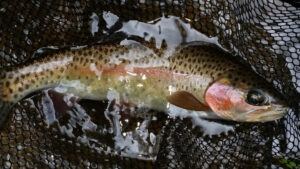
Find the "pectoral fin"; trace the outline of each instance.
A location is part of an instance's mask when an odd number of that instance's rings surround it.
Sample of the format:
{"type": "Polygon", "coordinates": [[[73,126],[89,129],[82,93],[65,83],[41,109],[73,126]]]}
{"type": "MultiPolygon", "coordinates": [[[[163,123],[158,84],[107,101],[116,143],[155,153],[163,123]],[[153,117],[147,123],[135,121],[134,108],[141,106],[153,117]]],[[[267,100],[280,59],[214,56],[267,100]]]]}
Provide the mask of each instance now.
{"type": "Polygon", "coordinates": [[[167,98],[168,102],[179,107],[189,110],[202,111],[207,111],[211,109],[207,106],[203,104],[194,96],[190,93],[185,91],[178,91],[172,94],[173,95],[167,96],[167,98]]]}

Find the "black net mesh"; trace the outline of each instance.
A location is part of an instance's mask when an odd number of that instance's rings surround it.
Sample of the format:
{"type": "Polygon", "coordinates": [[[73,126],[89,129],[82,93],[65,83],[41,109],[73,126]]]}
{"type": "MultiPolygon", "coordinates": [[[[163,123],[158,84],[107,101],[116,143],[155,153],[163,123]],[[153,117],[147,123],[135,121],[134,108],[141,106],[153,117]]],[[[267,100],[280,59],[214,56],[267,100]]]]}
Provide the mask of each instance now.
{"type": "MultiPolygon", "coordinates": [[[[291,104],[292,108],[284,118],[276,122],[260,123],[244,123],[222,122],[234,127],[234,132],[211,136],[204,136],[200,127],[193,128],[191,122],[187,119],[169,119],[162,115],[160,122],[156,122],[148,129],[157,134],[163,125],[162,138],[156,160],[152,158],[136,158],[124,157],[120,152],[109,149],[111,142],[109,134],[98,135],[94,133],[84,133],[88,137],[101,141],[98,145],[86,144],[75,137],[69,137],[61,132],[55,124],[50,127],[43,121],[43,113],[33,107],[39,108],[39,94],[33,96],[34,103],[25,100],[18,104],[11,114],[7,123],[2,129],[0,137],[0,167],[5,168],[148,168],[279,168],[300,168],[300,120],[299,115],[300,97],[300,10],[298,1],[285,2],[278,0],[222,0],[150,1],[146,0],[134,1],[48,1],[23,0],[17,1],[1,0],[0,5],[0,66],[14,66],[22,63],[26,60],[35,57],[34,53],[39,48],[52,46],[59,47],[74,46],[91,44],[102,39],[119,29],[121,21],[134,20],[144,22],[151,21],[162,16],[177,16],[197,30],[209,37],[217,37],[219,43],[233,55],[237,57],[246,64],[251,65],[252,69],[272,83],[291,104]],[[103,11],[108,11],[116,15],[120,18],[114,26],[108,28],[101,16],[98,25],[100,31],[95,32],[91,31],[91,21],[93,14],[102,16],[103,11]]],[[[82,102],[81,105],[86,108],[92,119],[105,119],[97,116],[88,102],[82,102]]],[[[74,131],[77,136],[82,136],[81,129],[74,131]]]]}

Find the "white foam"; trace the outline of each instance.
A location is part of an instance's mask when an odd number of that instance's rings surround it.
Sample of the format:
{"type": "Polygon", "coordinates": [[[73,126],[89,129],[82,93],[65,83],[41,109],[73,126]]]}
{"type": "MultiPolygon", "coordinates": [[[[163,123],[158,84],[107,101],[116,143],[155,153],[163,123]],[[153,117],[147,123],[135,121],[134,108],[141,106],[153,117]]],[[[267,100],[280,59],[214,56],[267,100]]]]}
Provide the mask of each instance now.
{"type": "Polygon", "coordinates": [[[90,63],[90,70],[95,73],[99,81],[100,80],[101,80],[102,71],[98,70],[95,64],[96,63],[92,63],[91,65],[90,63]]]}
{"type": "Polygon", "coordinates": [[[201,111],[191,111],[177,107],[177,106],[170,104],[168,113],[170,117],[174,118],[176,117],[180,117],[181,119],[186,118],[191,118],[192,122],[194,127],[197,126],[201,127],[203,130],[203,134],[206,135],[210,136],[214,135],[218,135],[222,133],[223,133],[227,134],[229,131],[233,131],[235,129],[231,126],[205,120],[200,117],[209,117],[210,115],[209,113],[201,111]]]}
{"type": "Polygon", "coordinates": [[[82,83],[78,80],[62,80],[58,86],[56,88],[55,86],[55,91],[63,93],[66,93],[68,90],[68,88],[74,88],[78,91],[85,91],[86,87],[86,85],[82,83]]]}
{"type": "Polygon", "coordinates": [[[55,113],[56,112],[54,106],[54,105],[51,98],[50,97],[48,93],[48,90],[47,90],[43,92],[44,96],[42,98],[42,111],[45,117],[45,121],[46,121],[48,128],[53,122],[57,121],[55,113]]]}
{"type": "Polygon", "coordinates": [[[111,63],[117,64],[118,65],[122,63],[122,60],[126,60],[130,62],[132,64],[126,65],[125,70],[129,72],[132,72],[134,67],[144,68],[149,66],[154,67],[168,67],[169,65],[168,57],[164,57],[162,58],[157,55],[153,50],[144,46],[138,42],[131,40],[125,39],[120,42],[121,45],[128,46],[136,46],[133,49],[123,53],[124,54],[114,54],[110,56],[109,61],[111,63]],[[149,59],[150,64],[139,60],[143,59],[149,59]],[[137,64],[133,61],[138,60],[137,64]],[[153,57],[148,57],[151,55],[153,57]]]}
{"type": "Polygon", "coordinates": [[[129,35],[133,35],[146,38],[144,40],[149,40],[152,38],[154,38],[156,42],[156,48],[160,48],[163,41],[164,41],[168,44],[169,50],[180,44],[184,42],[190,42],[199,41],[211,43],[215,44],[221,47],[221,46],[218,42],[218,37],[208,37],[205,35],[192,28],[190,24],[183,22],[179,17],[171,16],[167,17],[163,16],[163,17],[147,23],[140,22],[135,20],[128,21],[123,23],[123,27],[118,31],[123,32],[129,35]],[[182,33],[178,26],[179,23],[186,33],[185,37],[182,36],[182,33]]]}
{"type": "Polygon", "coordinates": [[[120,95],[119,92],[112,88],[111,87],[107,93],[107,98],[109,101],[116,100],[118,103],[120,99],[120,95]]]}
{"type": "Polygon", "coordinates": [[[104,20],[105,20],[106,24],[107,29],[108,28],[111,28],[119,19],[119,17],[118,16],[113,14],[114,13],[104,11],[102,15],[104,20]]]}
{"type": "Polygon", "coordinates": [[[98,26],[99,22],[99,18],[97,14],[93,12],[91,16],[90,17],[91,21],[90,22],[91,32],[93,36],[94,36],[97,31],[98,33],[99,27],[98,26]]]}

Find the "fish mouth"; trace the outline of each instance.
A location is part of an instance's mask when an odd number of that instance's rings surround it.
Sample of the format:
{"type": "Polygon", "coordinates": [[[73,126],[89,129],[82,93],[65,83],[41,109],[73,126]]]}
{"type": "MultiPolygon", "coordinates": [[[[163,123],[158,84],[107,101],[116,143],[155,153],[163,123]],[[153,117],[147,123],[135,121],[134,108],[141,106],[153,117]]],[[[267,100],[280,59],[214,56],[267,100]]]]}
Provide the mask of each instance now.
{"type": "Polygon", "coordinates": [[[244,113],[238,117],[239,121],[254,122],[264,122],[273,121],[279,119],[285,115],[286,115],[287,111],[287,107],[286,107],[279,105],[274,105],[270,106],[266,106],[264,109],[252,110],[248,112],[244,113]]]}

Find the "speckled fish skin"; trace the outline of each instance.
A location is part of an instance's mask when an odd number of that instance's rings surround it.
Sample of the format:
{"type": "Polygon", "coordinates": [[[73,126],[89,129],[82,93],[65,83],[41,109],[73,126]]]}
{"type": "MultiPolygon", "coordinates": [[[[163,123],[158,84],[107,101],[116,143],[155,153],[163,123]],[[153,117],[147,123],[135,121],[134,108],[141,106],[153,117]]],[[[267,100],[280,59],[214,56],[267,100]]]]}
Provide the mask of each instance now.
{"type": "MultiPolygon", "coordinates": [[[[242,66],[228,59],[226,55],[221,51],[209,45],[189,45],[177,47],[175,51],[168,56],[163,52],[158,49],[153,50],[142,45],[133,43],[129,45],[104,44],[61,52],[52,56],[35,61],[29,65],[21,66],[5,73],[0,80],[1,85],[0,94],[2,102],[13,104],[20,100],[30,93],[40,89],[59,86],[67,92],[70,92],[82,98],[97,99],[107,99],[107,95],[109,91],[117,91],[123,100],[155,109],[166,111],[168,106],[168,102],[165,98],[176,91],[186,91],[193,94],[200,102],[206,105],[205,96],[205,92],[211,84],[221,78],[225,78],[232,82],[232,86],[237,88],[244,85],[247,89],[252,88],[258,88],[264,91],[272,92],[262,79],[242,66]]],[[[253,120],[239,119],[236,121],[251,121],[253,120]]],[[[229,119],[232,117],[225,117],[229,119]]]]}

